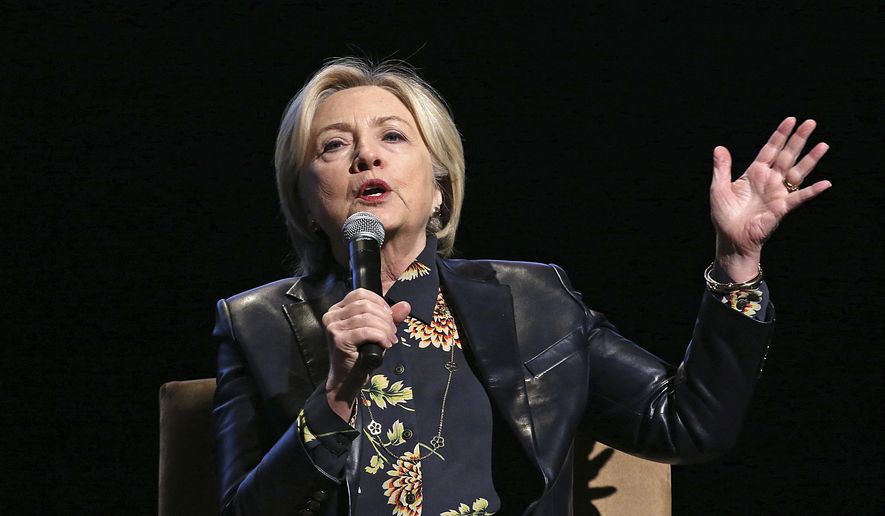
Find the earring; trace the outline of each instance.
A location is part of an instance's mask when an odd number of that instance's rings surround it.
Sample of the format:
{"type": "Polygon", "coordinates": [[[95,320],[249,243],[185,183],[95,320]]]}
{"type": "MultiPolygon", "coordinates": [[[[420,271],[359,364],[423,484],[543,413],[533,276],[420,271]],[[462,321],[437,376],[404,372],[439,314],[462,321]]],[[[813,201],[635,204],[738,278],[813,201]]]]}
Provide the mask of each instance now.
{"type": "Polygon", "coordinates": [[[310,219],[309,222],[310,229],[316,234],[322,234],[322,230],[314,219],[310,219]]]}
{"type": "Polygon", "coordinates": [[[427,225],[427,231],[430,235],[439,232],[442,228],[441,206],[436,206],[433,211],[427,225]]]}

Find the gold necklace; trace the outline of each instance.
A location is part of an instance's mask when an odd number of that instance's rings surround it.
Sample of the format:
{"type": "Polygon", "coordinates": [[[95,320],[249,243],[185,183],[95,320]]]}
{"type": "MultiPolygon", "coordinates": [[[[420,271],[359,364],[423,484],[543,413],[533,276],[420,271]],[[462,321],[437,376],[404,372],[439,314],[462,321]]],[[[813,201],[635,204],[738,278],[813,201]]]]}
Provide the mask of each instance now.
{"type": "MultiPolygon", "coordinates": [[[[438,429],[437,434],[431,439],[430,444],[431,450],[427,453],[417,457],[413,457],[406,455],[398,455],[391,451],[381,439],[377,439],[377,442],[385,452],[392,458],[412,463],[416,463],[436,453],[437,450],[445,446],[445,440],[442,434],[447,398],[453,375],[457,368],[455,361],[455,343],[451,342],[451,349],[450,360],[446,362],[444,367],[448,371],[448,375],[445,389],[442,397],[438,429]]],[[[382,426],[374,417],[371,407],[371,403],[361,391],[361,396],[365,402],[366,407],[370,418],[370,423],[366,426],[366,430],[372,435],[376,437],[381,434],[382,426]]]]}

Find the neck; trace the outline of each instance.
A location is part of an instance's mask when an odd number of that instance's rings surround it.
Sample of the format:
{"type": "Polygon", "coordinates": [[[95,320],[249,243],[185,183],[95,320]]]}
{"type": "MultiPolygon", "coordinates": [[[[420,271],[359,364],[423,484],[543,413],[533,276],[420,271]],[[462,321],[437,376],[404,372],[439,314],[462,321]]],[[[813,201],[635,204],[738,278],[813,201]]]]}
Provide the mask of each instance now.
{"type": "Polygon", "coordinates": [[[385,242],[381,249],[381,275],[382,291],[385,294],[407,268],[424,249],[426,245],[426,235],[422,232],[418,237],[403,241],[392,235],[389,241],[385,242]]]}
{"type": "MultiPolygon", "coordinates": [[[[386,293],[406,269],[423,250],[426,245],[426,234],[422,231],[418,235],[407,238],[399,237],[395,234],[388,234],[387,239],[381,249],[381,274],[382,294],[386,293]]],[[[333,247],[333,254],[337,262],[346,269],[348,262],[347,251],[344,245],[333,247]]]]}

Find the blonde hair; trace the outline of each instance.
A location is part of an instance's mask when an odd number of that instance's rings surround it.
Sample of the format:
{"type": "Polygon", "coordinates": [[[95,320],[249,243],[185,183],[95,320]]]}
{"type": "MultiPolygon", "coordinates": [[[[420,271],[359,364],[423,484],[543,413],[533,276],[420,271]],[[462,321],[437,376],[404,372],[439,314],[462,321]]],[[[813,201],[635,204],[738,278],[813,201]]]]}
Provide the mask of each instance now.
{"type": "Polygon", "coordinates": [[[334,93],[349,88],[364,86],[376,86],[387,90],[398,98],[412,114],[432,158],[434,178],[443,198],[438,221],[435,215],[428,226],[428,233],[436,236],[438,240],[437,253],[445,257],[452,252],[463,200],[465,168],[462,142],[447,105],[440,95],[428,84],[418,76],[412,67],[402,61],[387,61],[376,64],[356,58],[340,58],[329,61],[317,71],[288,104],[284,112],[276,142],[275,156],[276,182],[282,210],[291,240],[299,259],[296,274],[314,274],[327,268],[333,260],[327,238],[313,229],[302,205],[299,189],[299,177],[312,160],[310,135],[313,116],[319,104],[334,93]]]}

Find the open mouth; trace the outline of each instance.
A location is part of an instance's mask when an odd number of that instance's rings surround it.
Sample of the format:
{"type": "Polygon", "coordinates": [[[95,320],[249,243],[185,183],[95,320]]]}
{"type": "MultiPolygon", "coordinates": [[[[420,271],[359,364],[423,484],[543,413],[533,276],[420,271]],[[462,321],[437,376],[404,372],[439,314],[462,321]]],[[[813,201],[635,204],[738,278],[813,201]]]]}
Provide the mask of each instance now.
{"type": "Polygon", "coordinates": [[[378,179],[370,179],[361,185],[358,192],[358,198],[366,202],[379,202],[385,199],[391,191],[391,190],[388,184],[382,180],[378,179]]]}

